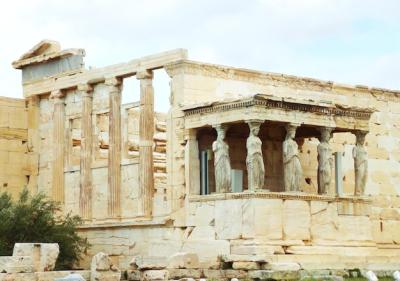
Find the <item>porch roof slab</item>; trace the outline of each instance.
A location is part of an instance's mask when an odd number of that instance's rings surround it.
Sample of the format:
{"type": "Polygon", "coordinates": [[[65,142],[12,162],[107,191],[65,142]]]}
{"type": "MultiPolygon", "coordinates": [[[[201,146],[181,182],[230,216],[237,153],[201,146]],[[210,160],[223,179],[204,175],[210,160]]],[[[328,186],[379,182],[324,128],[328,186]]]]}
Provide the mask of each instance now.
{"type": "Polygon", "coordinates": [[[261,120],[288,123],[302,124],[320,127],[331,127],[338,131],[369,131],[369,120],[372,114],[375,110],[369,107],[364,108],[356,107],[351,107],[341,104],[336,104],[328,102],[318,102],[311,100],[275,97],[270,95],[257,94],[250,97],[237,100],[224,100],[216,102],[199,104],[182,107],[185,118],[185,128],[189,129],[210,126],[223,123],[234,123],[243,122],[251,120],[261,120]]]}

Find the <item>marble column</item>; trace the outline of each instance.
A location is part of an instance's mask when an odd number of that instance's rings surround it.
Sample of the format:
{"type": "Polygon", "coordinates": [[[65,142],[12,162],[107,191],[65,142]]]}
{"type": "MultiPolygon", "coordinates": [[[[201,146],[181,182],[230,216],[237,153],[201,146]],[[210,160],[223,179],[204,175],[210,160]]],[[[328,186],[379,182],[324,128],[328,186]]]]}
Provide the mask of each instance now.
{"type": "Polygon", "coordinates": [[[247,153],[246,162],[248,177],[248,191],[254,191],[258,190],[263,189],[264,185],[265,175],[265,170],[262,151],[262,142],[258,135],[260,127],[263,121],[247,121],[250,131],[249,136],[246,142],[247,153]]]}
{"type": "Polygon", "coordinates": [[[317,147],[318,157],[317,155],[318,165],[318,194],[325,194],[334,195],[335,192],[333,191],[331,183],[332,179],[332,175],[334,162],[329,142],[331,138],[331,134],[333,129],[334,128],[324,127],[320,129],[320,136],[319,140],[320,142],[317,147]]]}
{"type": "Polygon", "coordinates": [[[92,159],[92,94],[92,87],[88,84],[82,84],[78,86],[78,91],[80,92],[82,99],[81,140],[80,175],[80,195],[79,199],[80,215],[83,219],[92,219],[92,173],[91,169],[92,159]]]}
{"type": "Polygon", "coordinates": [[[215,126],[217,133],[217,139],[212,143],[212,148],[214,155],[215,182],[216,188],[216,193],[224,193],[231,192],[231,169],[229,151],[229,147],[225,140],[226,132],[228,127],[223,125],[219,124],[215,126]]]}
{"type": "Polygon", "coordinates": [[[64,95],[61,90],[56,90],[51,93],[50,98],[53,102],[54,106],[53,111],[53,141],[52,146],[53,146],[52,181],[52,199],[63,204],[64,202],[64,165],[65,133],[65,110],[64,95]]]}
{"type": "Polygon", "coordinates": [[[360,196],[364,195],[367,181],[368,173],[368,155],[364,145],[367,132],[363,131],[355,131],[356,140],[356,144],[353,150],[354,165],[355,177],[355,195],[360,196]]]}
{"type": "Polygon", "coordinates": [[[296,131],[298,126],[299,125],[290,123],[286,125],[286,135],[285,139],[283,143],[283,161],[284,187],[286,192],[296,192],[301,191],[303,179],[302,169],[301,164],[299,159],[299,155],[298,146],[295,140],[296,131]]]}
{"type": "Polygon", "coordinates": [[[109,116],[109,141],[108,164],[108,216],[112,218],[120,217],[121,213],[121,162],[121,81],[115,77],[106,79],[105,83],[109,89],[109,105],[110,109],[109,116]]]}
{"type": "Polygon", "coordinates": [[[185,180],[186,190],[187,194],[196,195],[200,195],[200,167],[199,150],[197,136],[197,129],[190,129],[186,135],[185,158],[185,180]]]}
{"type": "Polygon", "coordinates": [[[152,71],[146,70],[148,71],[137,72],[136,77],[140,82],[140,103],[139,126],[139,195],[140,201],[138,210],[139,216],[151,217],[152,213],[152,199],[154,191],[154,167],[153,159],[154,125],[154,91],[152,83],[153,75],[152,71]]]}

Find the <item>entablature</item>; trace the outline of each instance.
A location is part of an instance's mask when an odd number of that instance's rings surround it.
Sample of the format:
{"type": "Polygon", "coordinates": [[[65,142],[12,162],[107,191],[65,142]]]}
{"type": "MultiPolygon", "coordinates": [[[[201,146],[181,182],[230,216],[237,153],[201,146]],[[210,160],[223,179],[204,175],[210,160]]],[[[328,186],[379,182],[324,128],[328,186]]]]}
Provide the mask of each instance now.
{"type": "Polygon", "coordinates": [[[251,97],[232,101],[224,101],[183,107],[185,119],[185,128],[190,129],[216,125],[214,124],[243,122],[247,120],[262,120],[278,122],[304,124],[314,126],[335,128],[336,131],[369,131],[369,120],[375,109],[369,108],[347,107],[343,105],[288,98],[283,98],[266,95],[257,94],[251,97]]]}

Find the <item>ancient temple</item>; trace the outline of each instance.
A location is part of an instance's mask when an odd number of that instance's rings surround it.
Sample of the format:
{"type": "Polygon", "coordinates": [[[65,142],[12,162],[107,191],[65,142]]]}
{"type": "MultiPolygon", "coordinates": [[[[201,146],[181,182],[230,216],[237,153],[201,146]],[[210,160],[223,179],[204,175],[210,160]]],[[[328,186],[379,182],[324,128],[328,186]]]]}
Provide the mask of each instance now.
{"type": "Polygon", "coordinates": [[[81,215],[85,222],[79,230],[92,244],[88,258],[100,251],[107,252],[120,268],[127,268],[132,258],[139,256],[154,263],[179,253],[196,254],[199,260],[195,268],[218,269],[223,259],[237,269],[260,268],[259,260],[266,260],[271,264],[296,263],[305,268],[397,268],[400,264],[400,92],[363,86],[352,86],[306,78],[210,64],[188,60],[186,50],[178,49],[100,68],[85,69],[83,60],[85,53],[83,49],[62,50],[57,42],[44,40],[12,64],[14,68],[21,69],[24,100],[0,99],[1,117],[0,139],[5,141],[1,153],[8,157],[2,165],[15,165],[14,170],[2,169],[0,189],[16,192],[26,184],[33,192],[43,192],[62,203],[64,211],[81,215]],[[154,100],[153,71],[163,68],[170,77],[170,107],[167,113],[154,112],[154,100]],[[140,81],[140,101],[121,105],[121,92],[126,78],[135,77],[140,81]],[[14,129],[14,107],[19,108],[20,127],[14,129]],[[10,185],[10,178],[18,178],[18,184],[10,185]]]}

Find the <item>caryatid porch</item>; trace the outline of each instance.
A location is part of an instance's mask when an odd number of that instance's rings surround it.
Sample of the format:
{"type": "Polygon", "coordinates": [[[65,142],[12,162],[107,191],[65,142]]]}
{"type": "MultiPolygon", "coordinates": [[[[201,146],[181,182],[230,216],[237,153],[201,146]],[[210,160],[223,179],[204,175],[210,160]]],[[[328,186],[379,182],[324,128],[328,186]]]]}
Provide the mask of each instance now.
{"type": "Polygon", "coordinates": [[[188,171],[185,176],[190,187],[190,194],[201,194],[249,191],[274,191],[297,192],[311,190],[306,186],[315,186],[315,193],[323,195],[336,195],[334,181],[337,189],[341,189],[343,178],[341,171],[340,153],[334,158],[329,142],[333,133],[351,132],[356,136],[356,145],[353,150],[355,177],[354,195],[362,195],[365,189],[367,174],[367,156],[364,144],[365,137],[369,129],[369,120],[373,110],[366,108],[347,108],[329,103],[320,103],[304,100],[280,98],[263,95],[256,95],[252,97],[239,100],[189,106],[184,108],[185,118],[185,128],[187,132],[186,155],[188,171]],[[305,141],[310,138],[318,138],[317,155],[318,167],[308,167],[300,159],[299,151],[305,141]],[[316,173],[314,182],[303,174],[303,169],[316,173]]]}

